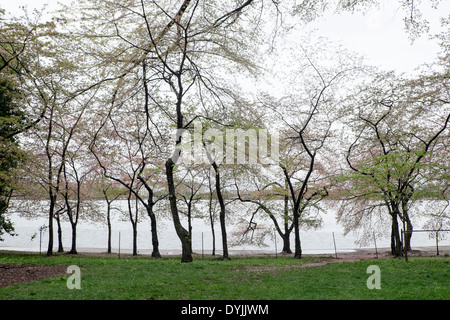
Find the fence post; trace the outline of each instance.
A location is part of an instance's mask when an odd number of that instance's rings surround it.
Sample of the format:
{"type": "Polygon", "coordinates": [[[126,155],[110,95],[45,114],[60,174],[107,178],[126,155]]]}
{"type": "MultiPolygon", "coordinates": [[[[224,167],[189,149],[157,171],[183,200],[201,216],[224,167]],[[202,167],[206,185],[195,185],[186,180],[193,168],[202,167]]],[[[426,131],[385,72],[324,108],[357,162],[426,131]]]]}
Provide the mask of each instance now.
{"type": "Polygon", "coordinates": [[[39,255],[41,255],[42,240],[42,228],[40,228],[40,233],[39,248],[39,255]]]}
{"type": "Polygon", "coordinates": [[[274,229],[274,235],[275,249],[275,254],[277,260],[277,242],[276,233],[276,229],[274,229]]]}
{"type": "Polygon", "coordinates": [[[374,240],[375,246],[375,251],[377,260],[378,258],[378,254],[377,250],[376,237],[374,231],[373,233],[374,240]]]}
{"type": "Polygon", "coordinates": [[[334,232],[332,232],[333,236],[334,247],[335,251],[335,257],[337,260],[337,252],[335,238],[334,232]]]}
{"type": "Polygon", "coordinates": [[[437,230],[436,233],[436,247],[437,255],[439,255],[438,239],[439,237],[439,230],[437,230]]]}

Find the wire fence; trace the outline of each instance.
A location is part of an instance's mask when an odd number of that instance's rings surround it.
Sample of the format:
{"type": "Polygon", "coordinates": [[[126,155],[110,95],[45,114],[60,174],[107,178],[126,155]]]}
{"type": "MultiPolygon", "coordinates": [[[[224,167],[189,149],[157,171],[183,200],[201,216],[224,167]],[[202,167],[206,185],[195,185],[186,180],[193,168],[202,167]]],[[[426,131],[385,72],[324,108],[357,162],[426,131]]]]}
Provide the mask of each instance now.
{"type": "MultiPolygon", "coordinates": [[[[389,235],[375,237],[375,233],[369,236],[364,246],[357,244],[357,236],[350,234],[346,235],[340,230],[319,230],[308,232],[304,231],[300,232],[302,252],[304,254],[323,254],[338,255],[357,251],[361,249],[373,251],[378,257],[379,252],[390,250],[391,241],[389,235]]],[[[11,250],[32,251],[44,253],[48,245],[48,229],[33,224],[26,227],[17,226],[18,237],[7,237],[4,242],[0,242],[0,250],[11,250]]],[[[441,247],[450,247],[449,233],[450,229],[442,229],[436,230],[425,229],[421,230],[413,230],[413,236],[411,242],[411,249],[433,251],[438,255],[442,254],[441,247]]],[[[77,249],[81,252],[107,252],[107,228],[84,228],[80,227],[77,231],[77,249]]],[[[236,246],[229,245],[230,254],[245,255],[258,253],[276,255],[283,251],[283,240],[272,229],[272,236],[267,238],[265,247],[250,243],[236,246]]],[[[193,232],[192,245],[194,252],[204,255],[210,255],[213,250],[213,242],[215,242],[216,255],[221,253],[222,249],[220,232],[218,230],[214,240],[209,230],[200,229],[193,232]]],[[[112,252],[117,253],[120,249],[124,254],[131,252],[133,245],[133,232],[124,224],[118,229],[112,229],[112,252]]],[[[159,238],[161,255],[175,255],[181,252],[180,241],[170,225],[160,231],[159,238]]],[[[152,248],[150,229],[146,226],[142,225],[138,232],[138,254],[151,254],[152,248]]],[[[71,236],[70,227],[65,227],[63,234],[64,249],[70,248],[71,242],[71,236]]],[[[54,230],[54,250],[58,244],[56,230],[54,230]]],[[[290,243],[292,251],[294,247],[293,234],[290,243]]],[[[402,229],[402,237],[405,233],[402,229]]]]}
{"type": "MultiPolygon", "coordinates": [[[[407,233],[411,233],[412,235],[415,233],[420,233],[424,232],[429,234],[429,238],[433,238],[434,236],[436,247],[436,255],[439,255],[439,240],[441,240],[445,239],[445,236],[443,236],[443,233],[450,232],[450,229],[436,229],[438,230],[430,229],[415,230],[409,231],[404,231],[403,228],[401,232],[402,236],[402,244],[404,243],[404,239],[407,233]]],[[[407,251],[404,250],[404,251],[407,256],[407,251]]]]}

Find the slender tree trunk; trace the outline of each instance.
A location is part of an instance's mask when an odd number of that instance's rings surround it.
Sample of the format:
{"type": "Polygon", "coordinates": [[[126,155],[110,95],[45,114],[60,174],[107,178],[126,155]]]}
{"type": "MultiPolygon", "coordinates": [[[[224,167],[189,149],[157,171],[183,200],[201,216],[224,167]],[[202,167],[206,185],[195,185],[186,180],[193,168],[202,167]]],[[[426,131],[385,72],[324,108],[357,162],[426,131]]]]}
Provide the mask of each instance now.
{"type": "Polygon", "coordinates": [[[53,227],[54,211],[56,202],[56,198],[53,194],[53,193],[50,186],[49,196],[50,200],[49,213],[49,239],[48,243],[47,256],[51,256],[53,253],[53,227]]]}
{"type": "Polygon", "coordinates": [[[56,218],[58,229],[58,252],[62,253],[63,252],[64,252],[63,244],[62,239],[62,229],[60,221],[59,212],[57,215],[56,213],[56,218]]]}
{"type": "Polygon", "coordinates": [[[214,161],[212,165],[215,171],[216,190],[219,203],[220,207],[220,213],[219,218],[221,227],[223,252],[222,259],[226,260],[230,260],[229,254],[228,251],[227,236],[226,223],[226,215],[225,204],[221,190],[220,173],[217,165],[214,161]]]}
{"type": "Polygon", "coordinates": [[[77,234],[77,230],[76,227],[77,227],[76,223],[72,223],[71,221],[72,231],[72,245],[71,249],[69,253],[72,254],[77,254],[76,245],[77,234]]]}
{"type": "Polygon", "coordinates": [[[71,250],[68,252],[71,254],[77,254],[76,247],[76,222],[74,222],[74,218],[72,208],[71,208],[67,199],[67,193],[65,196],[67,212],[68,217],[71,225],[72,233],[72,239],[71,250]]]}
{"type": "Polygon", "coordinates": [[[289,227],[289,205],[288,207],[289,202],[289,198],[287,193],[288,191],[288,185],[286,180],[285,184],[286,188],[286,193],[284,196],[284,228],[285,232],[282,236],[283,242],[283,248],[282,252],[288,254],[292,254],[292,251],[290,247],[290,235],[291,231],[289,227]]]}
{"type": "Polygon", "coordinates": [[[182,225],[179,216],[177,205],[175,189],[175,185],[173,175],[173,169],[174,163],[170,157],[166,162],[165,166],[169,192],[169,199],[173,221],[176,232],[181,242],[182,250],[182,257],[181,262],[186,263],[193,261],[192,252],[192,248],[191,237],[189,233],[182,225]]]}
{"type": "Polygon", "coordinates": [[[225,217],[225,211],[223,206],[220,211],[220,218],[219,216],[220,221],[222,237],[222,242],[223,252],[222,259],[229,260],[230,260],[228,251],[227,240],[227,235],[225,217]]]}
{"type": "Polygon", "coordinates": [[[299,215],[298,210],[294,210],[294,227],[295,241],[295,245],[294,258],[297,259],[301,259],[302,257],[301,242],[300,238],[299,221],[299,215]]]}
{"type": "Polygon", "coordinates": [[[391,254],[394,255],[396,246],[395,231],[395,225],[393,216],[392,215],[391,232],[391,254]]]}
{"type": "Polygon", "coordinates": [[[132,255],[135,256],[137,256],[137,223],[133,223],[133,251],[132,255]]]}
{"type": "Polygon", "coordinates": [[[411,251],[411,241],[413,230],[413,226],[409,217],[408,210],[408,201],[404,199],[404,201],[402,201],[402,217],[404,221],[404,230],[405,228],[404,237],[404,250],[407,251],[411,251]]]}
{"type": "Polygon", "coordinates": [[[72,233],[72,241],[71,250],[68,252],[71,254],[77,254],[76,245],[76,230],[78,218],[78,212],[79,208],[77,205],[77,213],[74,217],[74,213],[72,208],[71,208],[69,203],[67,199],[67,193],[65,196],[67,212],[68,217],[71,225],[72,233]]]}
{"type": "Polygon", "coordinates": [[[190,235],[190,236],[192,240],[193,235],[192,230],[192,210],[191,203],[190,201],[187,205],[188,210],[187,211],[188,227],[188,231],[190,235]]]}
{"type": "Polygon", "coordinates": [[[150,219],[151,224],[152,244],[152,248],[153,248],[151,256],[154,258],[161,258],[161,255],[159,251],[159,243],[157,230],[157,226],[156,217],[153,211],[153,204],[152,206],[151,204],[147,206],[147,212],[150,219]]]}
{"type": "Polygon", "coordinates": [[[133,217],[133,212],[131,204],[131,198],[132,192],[130,187],[128,198],[127,200],[128,204],[128,209],[129,213],[130,221],[132,225],[132,229],[133,235],[132,234],[133,244],[133,248],[132,255],[135,256],[137,255],[137,233],[138,215],[138,211],[137,202],[136,205],[136,214],[134,218],[133,217]]]}
{"type": "Polygon", "coordinates": [[[108,234],[107,245],[108,249],[107,252],[110,253],[112,252],[111,243],[111,222],[110,218],[111,206],[110,202],[107,199],[107,222],[108,234]]]}
{"type": "Polygon", "coordinates": [[[289,175],[285,167],[282,167],[285,177],[285,182],[288,186],[291,194],[292,199],[294,203],[293,214],[294,241],[294,259],[302,259],[302,254],[300,236],[299,226],[300,206],[300,200],[304,193],[304,189],[306,188],[306,184],[308,180],[310,175],[311,175],[314,162],[314,156],[311,163],[310,169],[299,193],[298,197],[295,196],[295,192],[289,175]]]}
{"type": "Polygon", "coordinates": [[[107,191],[108,190],[104,189],[102,191],[107,205],[106,216],[107,227],[108,231],[107,238],[107,253],[112,253],[112,234],[111,215],[111,205],[113,201],[108,198],[107,191]]]}
{"type": "MultiPolygon", "coordinates": [[[[213,197],[212,192],[210,192],[209,205],[209,215],[211,228],[212,236],[212,255],[215,256],[215,233],[214,222],[212,204],[212,199],[213,197]]],[[[209,190],[211,191],[211,189],[209,190]]]]}

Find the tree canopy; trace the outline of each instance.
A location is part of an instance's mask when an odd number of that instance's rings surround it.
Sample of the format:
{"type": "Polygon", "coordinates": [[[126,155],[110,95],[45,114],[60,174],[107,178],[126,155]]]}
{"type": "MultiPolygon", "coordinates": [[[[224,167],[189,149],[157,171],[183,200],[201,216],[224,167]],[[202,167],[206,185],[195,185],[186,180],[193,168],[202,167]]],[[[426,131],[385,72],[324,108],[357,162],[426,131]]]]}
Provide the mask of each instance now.
{"type": "MultiPolygon", "coordinates": [[[[363,65],[361,58],[329,40],[319,39],[312,33],[298,37],[304,26],[328,13],[357,12],[383,3],[371,0],[345,1],[204,0],[162,1],[126,0],[113,1],[83,0],[61,5],[46,22],[40,12],[17,17],[0,16],[0,171],[0,229],[12,234],[12,224],[4,217],[19,174],[25,191],[17,197],[32,198],[32,190],[40,190],[39,197],[48,201],[49,255],[53,252],[53,221],[61,232],[60,219],[68,219],[72,230],[72,253],[76,253],[77,222],[96,210],[90,204],[101,195],[108,203],[108,224],[110,210],[108,194],[112,190],[126,199],[129,219],[133,229],[133,252],[137,254],[137,227],[142,207],[151,221],[152,255],[159,258],[158,218],[166,211],[170,216],[182,249],[182,262],[192,262],[192,223],[196,203],[208,193],[210,221],[217,212],[221,228],[223,259],[229,259],[228,250],[229,203],[238,200],[251,206],[251,217],[240,217],[248,231],[257,213],[267,214],[285,241],[283,250],[290,252],[289,235],[294,232],[294,258],[301,258],[300,231],[302,227],[318,226],[319,222],[308,215],[310,208],[320,208],[320,202],[327,197],[360,204],[365,208],[356,214],[341,206],[340,219],[354,228],[373,207],[381,208],[391,219],[392,252],[398,256],[410,244],[400,242],[399,223],[412,232],[409,208],[416,199],[448,199],[448,130],[450,118],[448,34],[446,30],[435,36],[443,50],[441,56],[412,77],[363,65]],[[202,153],[202,163],[188,163],[196,152],[202,153]],[[23,165],[21,148],[30,156],[23,165]],[[275,198],[284,202],[279,206],[268,203],[275,198]]],[[[429,23],[418,1],[398,0],[407,35],[414,41],[429,31],[429,23]]],[[[428,5],[435,9],[442,1],[434,0],[428,5]]]]}

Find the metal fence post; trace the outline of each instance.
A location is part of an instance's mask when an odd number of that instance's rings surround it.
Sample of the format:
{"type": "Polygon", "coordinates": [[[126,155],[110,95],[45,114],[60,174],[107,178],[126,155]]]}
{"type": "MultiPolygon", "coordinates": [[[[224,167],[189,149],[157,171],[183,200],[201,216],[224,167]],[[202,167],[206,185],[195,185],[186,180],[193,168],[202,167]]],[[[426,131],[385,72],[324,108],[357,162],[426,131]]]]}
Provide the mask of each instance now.
{"type": "Polygon", "coordinates": [[[374,240],[375,246],[375,251],[377,260],[378,258],[378,254],[377,250],[376,237],[374,231],[373,233],[374,240]]]}
{"type": "Polygon", "coordinates": [[[274,235],[275,249],[275,254],[277,260],[277,242],[276,233],[276,229],[274,229],[274,235]]]}
{"type": "Polygon", "coordinates": [[[334,247],[335,251],[335,257],[337,260],[337,253],[336,244],[334,232],[332,232],[333,236],[334,247]]]}
{"type": "Polygon", "coordinates": [[[438,242],[439,234],[439,230],[437,230],[436,233],[436,250],[438,256],[439,254],[439,249],[438,242]]]}

